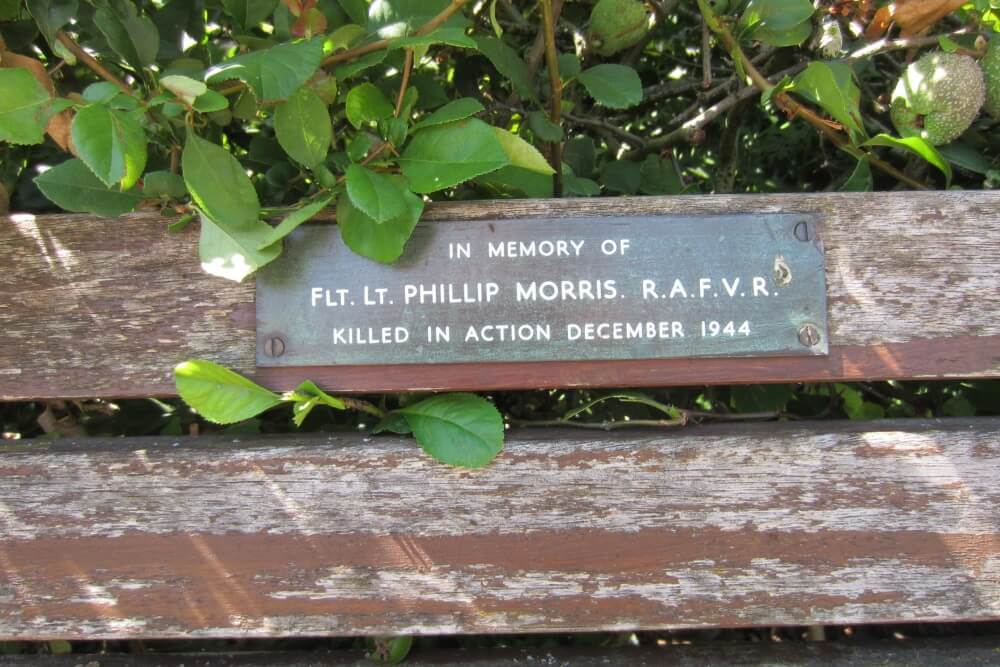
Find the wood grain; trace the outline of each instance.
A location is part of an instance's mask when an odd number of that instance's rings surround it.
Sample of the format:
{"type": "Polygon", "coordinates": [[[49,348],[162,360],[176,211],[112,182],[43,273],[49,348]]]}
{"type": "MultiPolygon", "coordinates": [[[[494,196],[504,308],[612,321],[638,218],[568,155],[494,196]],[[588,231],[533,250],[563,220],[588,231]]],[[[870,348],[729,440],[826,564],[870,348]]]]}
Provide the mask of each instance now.
{"type": "Polygon", "coordinates": [[[618,433],[588,439],[577,432],[516,432],[493,466],[468,472],[434,464],[408,440],[352,434],[239,439],[128,439],[14,444],[0,461],[0,638],[299,636],[609,630],[725,626],[754,626],[1000,618],[1000,419],[796,424],[694,428],[670,434],[618,433]]]}
{"type": "Polygon", "coordinates": [[[449,203],[429,206],[424,220],[648,214],[652,213],[809,212],[821,215],[827,265],[831,354],[824,358],[763,358],[644,361],[421,365],[254,370],[254,292],[252,283],[240,285],[202,274],[198,265],[196,229],[177,235],[167,234],[164,219],[147,214],[103,221],[84,216],[8,216],[0,224],[0,356],[0,399],[59,397],[172,395],[172,365],[189,358],[208,358],[253,376],[277,389],[290,389],[306,376],[339,393],[415,389],[502,389],[562,386],[622,386],[895,378],[998,377],[1000,366],[1000,192],[955,191],[922,193],[744,195],[449,203]]]}

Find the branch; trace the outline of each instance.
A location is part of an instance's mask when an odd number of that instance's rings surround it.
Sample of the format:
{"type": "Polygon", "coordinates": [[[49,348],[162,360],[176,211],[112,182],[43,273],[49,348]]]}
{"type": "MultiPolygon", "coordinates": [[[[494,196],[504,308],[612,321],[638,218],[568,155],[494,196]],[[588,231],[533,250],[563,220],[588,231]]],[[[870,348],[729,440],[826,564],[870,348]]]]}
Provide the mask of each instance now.
{"type": "Polygon", "coordinates": [[[941,36],[952,37],[974,34],[978,34],[978,31],[967,28],[962,28],[955,31],[938,35],[910,37],[892,40],[888,39],[880,39],[848,54],[843,60],[852,61],[891,51],[937,45],[941,36]]]}
{"type": "MultiPolygon", "coordinates": [[[[930,189],[927,185],[910,177],[869,152],[854,146],[844,134],[814,111],[798,102],[784,91],[771,97],[776,106],[786,112],[789,117],[800,116],[838,147],[857,158],[868,157],[870,164],[900,181],[916,189],[923,190],[930,189]]],[[[742,67],[756,88],[763,93],[771,90],[776,86],[761,73],[745,54],[737,41],[730,32],[713,13],[706,0],[698,0],[698,4],[706,23],[718,37],[735,62],[742,67]]]]}
{"type": "Polygon", "coordinates": [[[59,30],[56,34],[57,39],[61,43],[85,65],[100,77],[115,85],[126,94],[134,96],[132,89],[123,81],[108,70],[86,51],[63,30],[59,30]]]}
{"type": "Polygon", "coordinates": [[[400,116],[414,61],[414,54],[413,49],[406,49],[405,63],[401,77],[401,82],[394,111],[394,115],[397,119],[400,116]]]}
{"type": "Polygon", "coordinates": [[[344,404],[346,408],[356,410],[370,414],[379,418],[384,418],[388,412],[369,402],[359,399],[347,397],[338,397],[344,404]]]}
{"type": "MultiPolygon", "coordinates": [[[[387,48],[393,40],[387,39],[382,39],[370,43],[329,55],[321,61],[321,67],[325,68],[332,65],[350,61],[373,52],[387,48]]],[[[469,0],[452,0],[448,7],[417,29],[412,35],[419,36],[430,33],[441,25],[466,4],[469,0]]],[[[227,96],[239,92],[245,88],[244,82],[239,82],[224,88],[220,89],[219,93],[227,96]]]]}
{"type": "MultiPolygon", "coordinates": [[[[550,111],[550,121],[557,126],[561,126],[562,84],[559,71],[555,41],[555,21],[552,4],[554,0],[541,0],[545,49],[546,64],[548,70],[551,90],[550,111]]],[[[562,154],[562,142],[559,140],[551,144],[551,162],[554,170],[553,181],[553,195],[558,198],[562,196],[562,180],[561,176],[562,154]]]]}
{"type": "MultiPolygon", "coordinates": [[[[330,55],[323,59],[321,66],[325,67],[353,60],[359,57],[388,47],[392,40],[388,39],[383,39],[330,55]]],[[[437,15],[421,26],[412,34],[415,36],[426,35],[438,28],[469,1],[467,0],[452,0],[448,6],[437,15]]]]}

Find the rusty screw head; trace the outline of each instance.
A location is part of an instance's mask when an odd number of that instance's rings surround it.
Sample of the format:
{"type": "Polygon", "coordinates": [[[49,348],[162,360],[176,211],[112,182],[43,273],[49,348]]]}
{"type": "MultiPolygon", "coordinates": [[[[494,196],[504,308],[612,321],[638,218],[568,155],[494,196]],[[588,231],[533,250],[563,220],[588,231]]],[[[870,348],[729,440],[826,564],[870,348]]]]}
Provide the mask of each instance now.
{"type": "Polygon", "coordinates": [[[272,336],[265,341],[264,346],[264,355],[271,357],[279,357],[285,352],[285,344],[282,338],[276,336],[272,336]]]}
{"type": "Polygon", "coordinates": [[[820,340],[820,334],[818,329],[814,324],[808,323],[800,328],[798,332],[798,339],[802,345],[809,347],[813,347],[819,344],[820,340]]]}
{"type": "Polygon", "coordinates": [[[812,231],[809,222],[805,221],[800,221],[795,226],[793,230],[793,234],[798,241],[807,242],[812,239],[812,231]]]}

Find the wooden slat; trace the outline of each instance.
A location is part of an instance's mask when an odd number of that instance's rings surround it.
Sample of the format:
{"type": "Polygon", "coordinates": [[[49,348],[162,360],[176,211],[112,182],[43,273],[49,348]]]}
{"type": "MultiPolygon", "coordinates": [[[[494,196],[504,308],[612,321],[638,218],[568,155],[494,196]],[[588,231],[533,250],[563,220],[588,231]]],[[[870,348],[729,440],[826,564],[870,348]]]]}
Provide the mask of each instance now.
{"type": "MultiPolygon", "coordinates": [[[[997,664],[1000,638],[956,636],[939,640],[916,639],[911,640],[798,642],[703,641],[690,645],[599,647],[506,648],[414,650],[403,664],[407,667],[604,667],[627,665],[631,667],[709,667],[714,665],[788,667],[870,667],[874,665],[900,667],[991,667],[997,664]]],[[[339,651],[319,650],[213,653],[161,653],[152,651],[145,654],[76,654],[60,656],[0,656],[0,667],[272,667],[372,667],[374,663],[361,650],[339,651]]]]}
{"type": "Polygon", "coordinates": [[[668,197],[451,203],[428,206],[428,221],[493,217],[619,215],[660,213],[811,212],[821,215],[827,259],[831,352],[829,357],[714,359],[647,361],[423,365],[284,369],[254,369],[254,292],[252,282],[240,285],[204,275],[198,266],[196,230],[170,236],[157,216],[138,215],[110,221],[80,216],[10,216],[0,226],[0,398],[172,395],[171,366],[188,358],[209,358],[251,375],[277,389],[289,389],[308,376],[331,390],[343,392],[394,391],[404,389],[487,389],[559,386],[625,386],[929,377],[997,377],[1000,367],[1000,192],[959,192],[668,197]]]}
{"type": "Polygon", "coordinates": [[[25,444],[0,458],[0,638],[284,636],[572,631],[1000,618],[1000,419],[798,424],[694,428],[674,433],[631,432],[597,436],[545,431],[512,433],[504,455],[484,470],[462,471],[435,464],[406,439],[355,434],[238,439],[128,439],[25,444]]]}

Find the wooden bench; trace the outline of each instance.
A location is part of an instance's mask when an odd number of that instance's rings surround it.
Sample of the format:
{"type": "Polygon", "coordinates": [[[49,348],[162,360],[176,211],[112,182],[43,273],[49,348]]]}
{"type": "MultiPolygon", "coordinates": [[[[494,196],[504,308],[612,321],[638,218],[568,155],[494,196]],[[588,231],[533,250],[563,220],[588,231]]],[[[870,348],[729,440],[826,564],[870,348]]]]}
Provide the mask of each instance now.
{"type": "MultiPolygon", "coordinates": [[[[2,443],[0,475],[0,639],[246,637],[541,632],[1000,619],[1000,419],[971,419],[746,424],[613,433],[512,429],[503,455],[482,471],[456,470],[434,463],[407,439],[360,434],[67,439],[2,443]]],[[[993,192],[901,192],[621,199],[456,203],[431,206],[424,219],[662,213],[812,212],[820,219],[827,262],[830,355],[811,357],[398,366],[376,373],[364,368],[255,369],[254,288],[207,277],[198,268],[195,234],[166,235],[163,219],[149,213],[104,222],[81,216],[9,216],[0,226],[0,399],[172,396],[171,366],[194,356],[223,363],[275,389],[289,389],[306,376],[335,392],[602,386],[629,386],[1000,377],[1000,194],[993,192]]]]}

